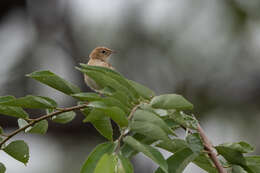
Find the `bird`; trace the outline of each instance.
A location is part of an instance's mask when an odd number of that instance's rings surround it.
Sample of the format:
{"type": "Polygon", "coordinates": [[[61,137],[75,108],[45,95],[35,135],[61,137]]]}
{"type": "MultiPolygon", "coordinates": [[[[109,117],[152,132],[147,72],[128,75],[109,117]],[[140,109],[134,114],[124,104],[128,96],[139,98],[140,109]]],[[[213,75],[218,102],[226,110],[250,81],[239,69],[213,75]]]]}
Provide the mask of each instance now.
{"type": "MultiPolygon", "coordinates": [[[[89,56],[89,60],[87,64],[93,66],[100,66],[110,68],[110,69],[115,70],[113,66],[109,63],[110,55],[117,52],[106,47],[96,47],[90,54],[89,56]]],[[[94,80],[93,81],[90,77],[85,74],[84,75],[84,80],[87,85],[88,86],[93,90],[97,92],[98,92],[99,89],[101,89],[94,80]]]]}

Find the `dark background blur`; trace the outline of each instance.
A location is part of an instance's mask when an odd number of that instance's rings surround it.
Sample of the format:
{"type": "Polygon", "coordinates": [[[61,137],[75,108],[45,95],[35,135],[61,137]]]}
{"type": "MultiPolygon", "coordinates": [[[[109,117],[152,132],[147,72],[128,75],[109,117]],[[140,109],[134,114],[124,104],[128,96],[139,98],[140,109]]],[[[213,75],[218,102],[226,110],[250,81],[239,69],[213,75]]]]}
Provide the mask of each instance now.
{"type": "MultiPolygon", "coordinates": [[[[185,0],[143,1],[103,0],[99,1],[89,0],[1,0],[0,10],[0,95],[14,95],[18,97],[30,94],[48,96],[58,101],[63,106],[76,104],[74,100],[50,88],[25,77],[24,75],[33,71],[47,69],[56,73],[79,86],[85,91],[90,91],[83,83],[82,74],[73,68],[79,63],[87,61],[89,52],[97,46],[106,46],[119,52],[111,58],[114,67],[127,77],[146,85],[160,94],[165,93],[178,93],[183,95],[195,105],[195,114],[201,121],[204,128],[214,144],[226,142],[246,140],[257,148],[254,154],[260,154],[259,128],[260,84],[260,0],[246,0],[185,0]]],[[[29,143],[31,156],[27,167],[0,152],[0,161],[6,165],[8,173],[22,172],[31,173],[66,173],[79,172],[81,166],[87,155],[94,146],[105,140],[95,130],[92,126],[80,123],[83,117],[79,115],[72,123],[65,125],[51,124],[47,135],[21,135],[15,138],[24,139],[29,143]]],[[[135,172],[151,173],[157,166],[140,154],[132,160],[135,165],[135,172]]],[[[5,116],[0,116],[0,124],[9,132],[17,126],[16,119],[5,116]]],[[[193,165],[185,169],[186,173],[195,172],[199,173],[204,172],[193,165]]],[[[34,110],[28,110],[33,117],[44,113],[34,110]]]]}

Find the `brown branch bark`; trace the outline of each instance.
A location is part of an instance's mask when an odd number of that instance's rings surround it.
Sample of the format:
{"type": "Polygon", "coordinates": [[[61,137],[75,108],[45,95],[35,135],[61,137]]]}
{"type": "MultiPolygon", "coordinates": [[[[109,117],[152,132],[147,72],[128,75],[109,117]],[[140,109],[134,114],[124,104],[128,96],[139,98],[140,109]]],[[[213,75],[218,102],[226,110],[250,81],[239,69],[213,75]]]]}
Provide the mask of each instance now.
{"type": "Polygon", "coordinates": [[[130,113],[128,117],[128,120],[131,121],[131,119],[132,119],[135,112],[140,105],[143,104],[142,102],[134,106],[130,113]]]}
{"type": "Polygon", "coordinates": [[[204,147],[208,154],[210,158],[213,162],[217,169],[219,173],[227,173],[225,169],[223,167],[219,161],[215,152],[214,153],[214,148],[209,140],[206,135],[204,131],[198,123],[198,129],[197,129],[203,142],[204,147]]]}
{"type": "Polygon", "coordinates": [[[35,119],[32,119],[30,123],[27,125],[14,131],[8,135],[6,135],[6,138],[2,141],[0,143],[0,149],[2,145],[14,136],[19,133],[23,131],[29,127],[34,125],[36,123],[42,120],[50,118],[61,113],[67,112],[80,109],[84,108],[88,105],[86,104],[83,105],[74,106],[72,107],[59,109],[58,111],[53,112],[49,114],[47,114],[35,119]]]}

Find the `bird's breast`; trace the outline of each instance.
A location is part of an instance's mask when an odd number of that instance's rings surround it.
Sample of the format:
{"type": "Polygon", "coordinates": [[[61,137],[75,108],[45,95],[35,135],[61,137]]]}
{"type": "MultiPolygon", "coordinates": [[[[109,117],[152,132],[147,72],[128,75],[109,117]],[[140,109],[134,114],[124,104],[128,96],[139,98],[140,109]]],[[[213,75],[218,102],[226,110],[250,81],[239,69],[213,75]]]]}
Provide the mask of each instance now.
{"type": "Polygon", "coordinates": [[[108,63],[104,61],[98,60],[94,60],[90,59],[88,63],[88,65],[97,66],[101,66],[105,67],[110,68],[110,67],[109,63],[108,63]]]}

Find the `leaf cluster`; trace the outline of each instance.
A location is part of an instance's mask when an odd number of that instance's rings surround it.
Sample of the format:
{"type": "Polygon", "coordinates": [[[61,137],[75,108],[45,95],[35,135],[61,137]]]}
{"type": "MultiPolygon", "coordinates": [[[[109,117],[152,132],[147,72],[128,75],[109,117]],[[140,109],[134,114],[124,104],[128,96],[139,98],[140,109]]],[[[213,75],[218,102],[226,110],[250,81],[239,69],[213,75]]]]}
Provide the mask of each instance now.
{"type": "MultiPolygon", "coordinates": [[[[19,132],[45,134],[48,129],[48,120],[58,123],[66,124],[72,121],[76,115],[74,110],[80,110],[84,117],[83,123],[91,123],[102,136],[109,141],[98,145],[88,156],[81,169],[81,173],[99,173],[103,172],[112,173],[133,173],[134,169],[130,161],[132,157],[138,153],[142,153],[159,166],[155,173],[182,173],[188,164],[193,163],[209,173],[216,173],[218,172],[204,148],[203,142],[197,129],[198,122],[194,116],[187,114],[193,109],[193,105],[183,97],[177,94],[165,94],[156,96],[152,90],[136,82],[127,79],[119,73],[113,70],[107,68],[95,66],[89,66],[85,64],[80,64],[78,70],[92,78],[100,88],[97,93],[87,92],[82,92],[78,87],[55,74],[49,71],[39,71],[31,73],[27,76],[74,98],[78,101],[78,105],[68,108],[59,108],[57,103],[52,99],[47,97],[28,95],[24,97],[16,98],[12,96],[4,96],[0,97],[0,114],[11,116],[17,118],[18,125],[19,129],[9,135],[4,134],[4,130],[0,127],[0,146],[3,151],[15,159],[27,165],[29,158],[29,147],[24,141],[18,140],[7,143],[10,138],[19,132]],[[35,109],[45,109],[47,114],[32,120],[24,108],[35,109]],[[114,139],[113,129],[110,121],[114,121],[118,126],[120,131],[120,136],[114,139]],[[187,131],[185,138],[181,138],[174,132],[180,128],[187,131]],[[165,150],[171,153],[171,157],[164,158],[159,149],[165,150]]],[[[256,173],[260,172],[260,156],[246,156],[246,153],[253,151],[253,148],[245,142],[239,142],[235,143],[225,143],[215,147],[216,151],[223,157],[218,158],[227,170],[232,173],[256,173]]],[[[3,163],[0,163],[0,173],[4,173],[6,169],[3,163]]]]}

